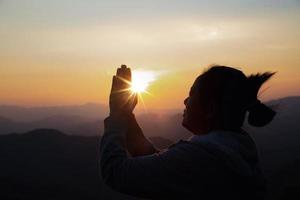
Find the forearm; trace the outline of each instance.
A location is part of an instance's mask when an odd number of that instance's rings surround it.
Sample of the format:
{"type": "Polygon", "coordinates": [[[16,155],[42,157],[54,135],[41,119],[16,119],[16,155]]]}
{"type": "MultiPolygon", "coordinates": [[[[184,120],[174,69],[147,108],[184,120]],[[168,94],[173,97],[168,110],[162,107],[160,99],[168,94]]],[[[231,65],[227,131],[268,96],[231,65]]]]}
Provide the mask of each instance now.
{"type": "Polygon", "coordinates": [[[148,155],[159,152],[159,151],[144,135],[142,130],[138,124],[136,120],[134,115],[132,114],[130,117],[129,122],[129,126],[128,130],[126,134],[126,145],[127,149],[132,156],[139,156],[148,155]]]}
{"type": "MultiPolygon", "coordinates": [[[[109,186],[117,191],[122,192],[129,194],[137,195],[137,193],[143,193],[142,189],[135,190],[140,186],[140,178],[144,173],[145,167],[149,167],[152,163],[141,158],[135,161],[128,157],[125,146],[126,134],[128,130],[129,124],[129,118],[123,118],[107,117],[104,122],[104,133],[101,141],[100,148],[100,173],[103,181],[109,186]],[[139,180],[139,181],[131,181],[133,180],[139,180]]],[[[148,177],[144,179],[147,180],[143,184],[146,188],[151,189],[151,184],[147,185],[150,177],[148,177]]],[[[153,158],[157,157],[153,153],[153,158]]],[[[151,170],[155,168],[150,167],[151,170]]]]}

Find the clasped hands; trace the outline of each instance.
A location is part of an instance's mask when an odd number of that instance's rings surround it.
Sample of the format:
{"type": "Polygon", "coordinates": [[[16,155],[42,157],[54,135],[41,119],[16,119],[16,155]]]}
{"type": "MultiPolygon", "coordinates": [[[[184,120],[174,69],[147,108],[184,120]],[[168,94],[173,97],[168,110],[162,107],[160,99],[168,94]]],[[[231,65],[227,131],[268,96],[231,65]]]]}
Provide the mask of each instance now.
{"type": "Polygon", "coordinates": [[[131,69],[126,66],[127,65],[122,65],[121,67],[117,69],[117,73],[113,76],[112,85],[109,101],[110,111],[110,116],[124,116],[132,114],[133,111],[137,104],[138,100],[137,94],[133,92],[130,90],[131,86],[131,69]]]}
{"type": "Polygon", "coordinates": [[[128,119],[130,120],[125,120],[127,124],[128,128],[126,132],[125,137],[124,144],[125,146],[132,156],[136,156],[147,155],[159,152],[152,144],[151,142],[147,140],[137,122],[132,114],[135,107],[136,107],[138,99],[138,95],[131,90],[131,70],[126,65],[122,65],[121,67],[117,69],[117,72],[115,76],[113,76],[112,87],[110,96],[109,100],[110,110],[110,117],[117,119],[128,119]]]}

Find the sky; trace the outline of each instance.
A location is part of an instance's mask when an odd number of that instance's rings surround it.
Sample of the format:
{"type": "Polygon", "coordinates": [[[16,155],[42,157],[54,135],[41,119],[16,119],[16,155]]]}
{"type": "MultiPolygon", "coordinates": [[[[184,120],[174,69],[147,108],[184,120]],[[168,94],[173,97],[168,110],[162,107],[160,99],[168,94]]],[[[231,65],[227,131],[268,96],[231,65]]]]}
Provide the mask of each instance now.
{"type": "Polygon", "coordinates": [[[300,95],[300,0],[246,0],[242,1],[232,0],[213,1],[185,0],[106,0],[0,0],[0,104],[32,106],[83,104],[89,102],[93,102],[107,104],[112,77],[120,64],[126,64],[134,70],[147,70],[157,73],[156,81],[151,82],[148,90],[151,95],[143,94],[145,106],[150,109],[171,108],[183,108],[183,101],[196,77],[213,64],[232,66],[242,70],[247,74],[268,71],[277,71],[276,75],[266,86],[260,98],[265,101],[282,97],[300,95]]]}

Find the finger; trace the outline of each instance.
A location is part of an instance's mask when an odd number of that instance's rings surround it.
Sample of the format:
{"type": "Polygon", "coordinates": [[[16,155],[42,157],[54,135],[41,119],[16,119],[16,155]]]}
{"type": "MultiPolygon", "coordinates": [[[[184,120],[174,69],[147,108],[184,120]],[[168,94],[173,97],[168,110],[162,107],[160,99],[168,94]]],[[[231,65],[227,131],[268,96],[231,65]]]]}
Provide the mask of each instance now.
{"type": "Polygon", "coordinates": [[[115,92],[121,92],[125,90],[126,89],[125,86],[124,78],[123,80],[122,78],[118,76],[114,76],[113,81],[112,90],[115,92]]]}
{"type": "Polygon", "coordinates": [[[124,65],[121,66],[121,67],[117,69],[117,71],[114,81],[115,79],[114,90],[115,91],[119,91],[125,89],[126,85],[125,85],[123,76],[124,72],[123,73],[124,69],[124,65]]]}
{"type": "Polygon", "coordinates": [[[125,77],[127,81],[131,82],[132,79],[131,74],[131,69],[129,68],[127,68],[126,71],[125,75],[126,73],[126,77],[125,77]]]}
{"type": "Polygon", "coordinates": [[[124,71],[127,67],[125,66],[127,65],[120,65],[122,66],[118,68],[117,71],[117,76],[122,77],[123,77],[124,71]]]}
{"type": "Polygon", "coordinates": [[[131,84],[130,81],[131,83],[131,76],[130,69],[128,68],[125,69],[124,67],[123,72],[124,70],[123,77],[122,76],[124,83],[124,87],[129,88],[130,88],[131,84]]]}
{"type": "Polygon", "coordinates": [[[118,87],[118,81],[116,76],[113,76],[112,83],[111,93],[112,92],[113,92],[117,91],[118,87]]]}
{"type": "Polygon", "coordinates": [[[117,71],[116,76],[120,76],[121,72],[121,68],[118,68],[117,71]]]}
{"type": "Polygon", "coordinates": [[[125,79],[126,79],[126,75],[127,67],[126,65],[121,65],[119,72],[119,76],[125,79]]]}
{"type": "Polygon", "coordinates": [[[119,70],[118,72],[118,76],[121,78],[122,82],[122,89],[126,90],[126,89],[130,88],[131,75],[130,68],[129,69],[126,65],[122,65],[119,70]]]}

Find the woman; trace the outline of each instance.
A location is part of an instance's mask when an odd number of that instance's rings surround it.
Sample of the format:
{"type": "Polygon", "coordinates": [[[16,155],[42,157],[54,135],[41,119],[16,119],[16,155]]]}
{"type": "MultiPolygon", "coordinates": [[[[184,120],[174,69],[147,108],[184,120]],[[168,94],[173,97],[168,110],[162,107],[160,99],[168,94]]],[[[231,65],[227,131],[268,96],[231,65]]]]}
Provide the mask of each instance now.
{"type": "Polygon", "coordinates": [[[132,113],[137,103],[136,97],[127,90],[131,77],[130,69],[123,65],[114,77],[110,99],[110,116],[105,119],[105,128],[100,149],[100,164],[101,172],[104,182],[115,190],[134,196],[155,199],[263,199],[265,190],[265,184],[259,164],[255,143],[247,133],[241,129],[247,112],[248,114],[248,122],[254,126],[263,126],[269,123],[276,113],[257,99],[257,94],[260,87],[275,74],[268,72],[247,77],[240,71],[231,67],[219,66],[214,66],[198,77],[191,88],[189,96],[184,102],[186,107],[182,125],[194,134],[187,142],[182,140],[163,151],[159,151],[145,138],[132,113]]]}

